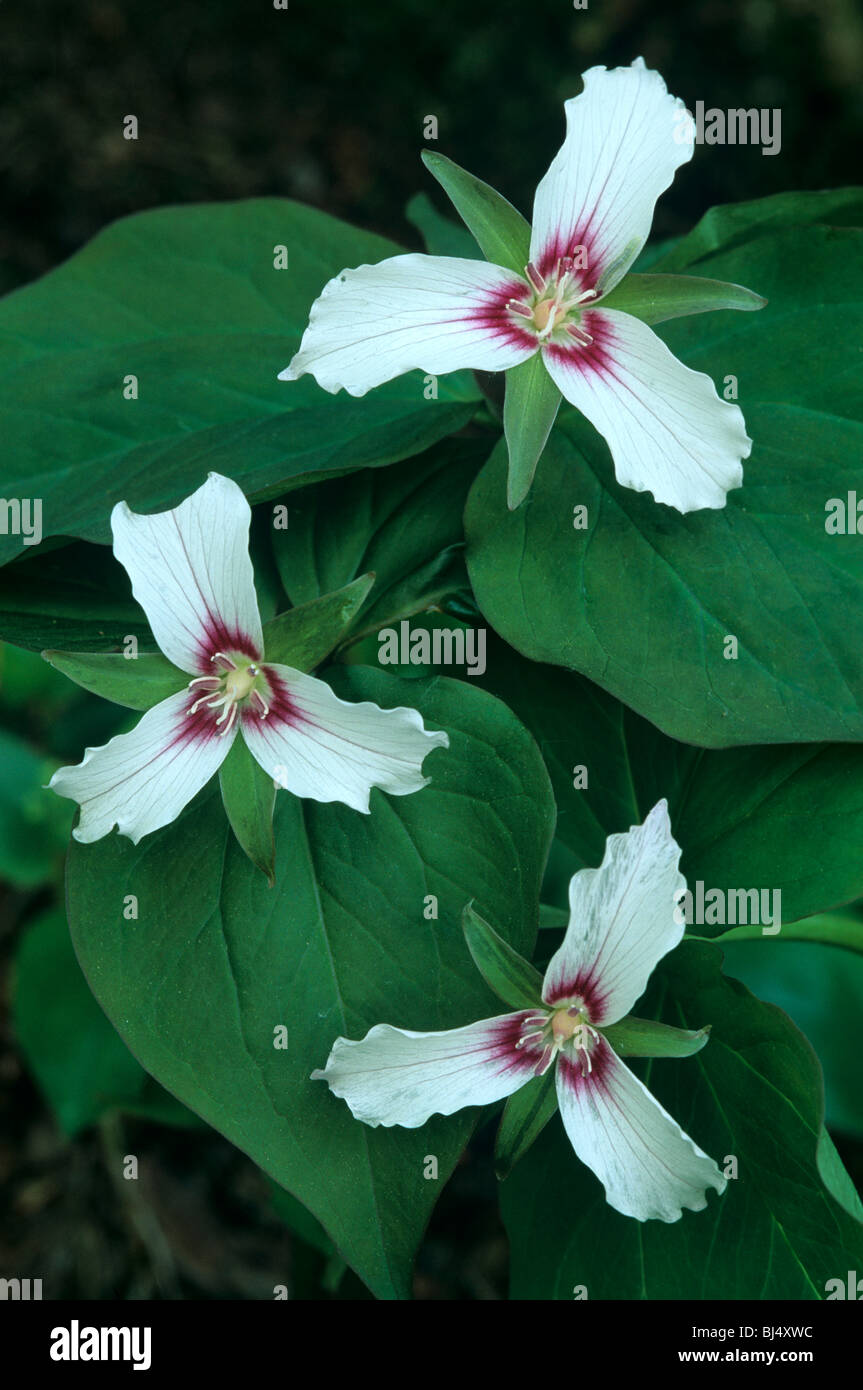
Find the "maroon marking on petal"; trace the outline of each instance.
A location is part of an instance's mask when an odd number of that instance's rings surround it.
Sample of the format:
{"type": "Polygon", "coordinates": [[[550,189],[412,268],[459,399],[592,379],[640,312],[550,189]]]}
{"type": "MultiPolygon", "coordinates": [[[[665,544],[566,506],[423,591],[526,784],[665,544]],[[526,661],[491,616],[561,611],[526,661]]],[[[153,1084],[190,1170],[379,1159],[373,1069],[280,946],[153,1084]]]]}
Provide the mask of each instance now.
{"type": "Polygon", "coordinates": [[[465,313],[463,321],[481,328],[507,344],[534,350],[537,346],[537,335],[526,331],[515,321],[507,306],[511,299],[519,301],[532,299],[533,291],[526,281],[515,277],[508,285],[484,294],[479,304],[465,313]]]}
{"type": "Polygon", "coordinates": [[[577,1096],[590,1092],[597,1093],[607,1096],[611,1095],[610,1079],[614,1058],[613,1051],[604,1038],[599,1038],[590,1050],[590,1071],[585,1066],[583,1075],[580,1054],[578,1060],[574,1060],[564,1052],[559,1053],[558,1064],[559,1073],[566,1087],[577,1096]]]}
{"type": "Polygon", "coordinates": [[[578,278],[582,289],[595,288],[600,278],[607,257],[603,255],[596,232],[592,230],[593,213],[568,233],[561,231],[552,236],[539,255],[534,258],[534,262],[542,275],[546,277],[553,274],[558,261],[566,256],[576,259],[579,247],[584,247],[587,257],[588,266],[575,268],[572,273],[578,278]]]}
{"type": "Polygon", "coordinates": [[[526,1076],[534,1074],[544,1049],[540,1042],[532,1041],[519,1049],[516,1045],[522,1037],[524,1021],[541,1011],[534,1009],[505,1017],[490,1030],[489,1055],[500,1064],[498,1070],[499,1075],[522,1073],[526,1076]]]}
{"type": "Polygon", "coordinates": [[[262,653],[247,634],[237,627],[229,628],[223,620],[207,610],[203,631],[198,640],[197,662],[202,673],[212,673],[214,668],[211,659],[217,652],[238,652],[252,660],[260,661],[262,653]]]}
{"type": "MultiPolygon", "coordinates": [[[[187,698],[178,717],[175,731],[170,741],[169,747],[187,746],[193,744],[204,744],[221,735],[221,727],[216,727],[216,720],[225,711],[223,706],[216,709],[210,709],[201,704],[193,715],[190,710],[196,702],[207,697],[207,692],[201,692],[199,688],[186,691],[187,698]]],[[[209,698],[214,698],[218,692],[212,691],[209,698]]]]}
{"type": "Polygon", "coordinates": [[[607,1000],[607,991],[602,989],[594,965],[587,969],[582,969],[577,975],[565,977],[548,992],[544,996],[544,1002],[554,1009],[574,998],[581,998],[584,1002],[584,1006],[589,1023],[598,1023],[602,1021],[607,1000]]]}
{"type": "Polygon", "coordinates": [[[613,375],[617,364],[611,350],[615,341],[613,323],[600,311],[584,310],[578,326],[593,338],[593,343],[582,347],[573,338],[571,346],[549,341],[542,345],[542,352],[570,369],[586,374],[594,372],[604,376],[613,375]]]}
{"type": "Polygon", "coordinates": [[[263,718],[260,709],[256,703],[248,701],[240,713],[244,725],[252,724],[275,725],[285,723],[297,727],[311,722],[291,697],[289,685],[271,666],[260,664],[260,670],[267,680],[268,691],[264,696],[269,707],[269,713],[263,718]]]}

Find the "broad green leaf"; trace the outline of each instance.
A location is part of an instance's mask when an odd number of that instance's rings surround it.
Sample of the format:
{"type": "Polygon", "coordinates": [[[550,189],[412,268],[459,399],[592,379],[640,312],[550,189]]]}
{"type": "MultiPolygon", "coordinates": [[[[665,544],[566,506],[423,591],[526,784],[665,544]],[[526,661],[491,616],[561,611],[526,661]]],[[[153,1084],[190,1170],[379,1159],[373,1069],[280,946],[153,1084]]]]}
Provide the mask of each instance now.
{"type": "Polygon", "coordinates": [[[492,447],[487,435],[474,438],[445,441],[419,459],[383,470],[367,470],[335,483],[323,483],[294,495],[290,503],[288,531],[273,531],[273,548],[284,586],[293,603],[304,604],[370,570],[375,574],[375,585],[355,625],[352,636],[371,632],[440,604],[451,596],[469,589],[463,557],[462,513],[471,483],[492,447]]]}
{"type": "MultiPolygon", "coordinates": [[[[81,542],[65,543],[57,539],[47,541],[37,554],[28,554],[0,570],[0,638],[37,653],[45,649],[92,652],[125,648],[129,638],[134,638],[141,652],[156,652],[157,646],[140,606],[133,599],[129,577],[108,546],[81,542]]],[[[266,506],[253,513],[250,545],[258,605],[264,621],[273,614],[282,595],[271,553],[272,518],[266,506]]]]}
{"type": "Polygon", "coordinates": [[[136,710],[145,710],[183,689],[191,678],[160,653],[139,653],[133,660],[122,653],[88,653],[45,650],[42,655],[46,662],[83,688],[109,701],[136,710]]]}
{"type": "MultiPolygon", "coordinates": [[[[788,941],[810,942],[841,947],[863,954],[863,918],[851,911],[818,914],[801,920],[783,923],[781,934],[783,940],[788,941]]],[[[747,924],[728,928],[717,938],[723,945],[727,942],[763,939],[764,934],[758,925],[747,924]]]]}
{"type": "Polygon", "coordinates": [[[405,210],[406,219],[422,234],[428,254],[482,260],[482,255],[473,236],[463,227],[439,213],[426,193],[417,193],[408,203],[405,210]]]}
{"type": "Polygon", "coordinates": [[[56,766],[17,735],[0,728],[0,869],[0,880],[21,889],[32,889],[55,876],[62,867],[62,858],[72,818],[72,807],[44,789],[56,766]]]}
{"type": "Polygon", "coordinates": [[[558,412],[562,396],[546,369],[541,353],[535,353],[531,358],[506,373],[503,424],[508,453],[507,504],[510,509],[517,508],[528,494],[539,461],[558,412]]]}
{"type": "Polygon", "coordinates": [[[431,151],[423,151],[422,161],[447,194],[488,261],[522,275],[530,257],[530,224],[500,193],[441,154],[431,151]]]}
{"type": "Polygon", "coordinates": [[[39,652],[47,648],[86,651],[122,646],[127,638],[134,637],[141,651],[156,651],[156,645],[139,605],[133,600],[128,577],[107,546],[78,543],[29,553],[0,570],[0,637],[16,646],[39,652]]]}
{"type": "Polygon", "coordinates": [[[65,1133],[72,1136],[115,1109],[168,1124],[197,1125],[199,1121],[149,1077],[124,1044],[92,996],[74,954],[64,912],[52,908],[27,925],[16,955],[12,1002],[12,1015],[16,1038],[25,1059],[65,1133]]]}
{"type": "MultiPolygon", "coordinates": [[[[112,224],[64,265],[0,302],[0,419],[8,464],[3,486],[7,496],[42,499],[42,534],[108,541],[110,506],[124,499],[136,510],[160,510],[176,505],[216,470],[234,478],[253,499],[270,498],[305,483],[412,456],[465,424],[476,410],[477,390],[468,373],[440,379],[438,400],[425,399],[422,374],[409,374],[361,399],[325,394],[309,375],[292,384],[276,380],[298,346],[313,302],[327,281],[347,266],[379,261],[400,251],[396,245],[289,200],[267,198],[230,203],[178,206],[141,213],[112,224]]],[[[7,561],[23,547],[22,536],[0,536],[0,558],[7,561]]]]}
{"type": "Polygon", "coordinates": [[[310,671],[320,664],[345,637],[374,583],[374,574],[366,574],[338,590],[308,601],[279,615],[263,626],[264,658],[270,663],[287,665],[302,671],[310,671]]]}
{"type": "Polygon", "coordinates": [[[649,324],[659,323],[673,318],[719,310],[736,310],[751,311],[763,308],[767,301],[753,291],[738,285],[698,277],[661,274],[628,274],[602,301],[602,307],[629,313],[649,324]]]}
{"type": "Polygon", "coordinates": [[[432,1120],[419,1131],[365,1127],[310,1072],[322,1066],[337,1035],[358,1039],[376,1022],[425,1031],[455,1027],[495,1013],[495,1000],[482,983],[462,939],[459,917],[469,899],[517,951],[530,953],[536,929],[539,881],[555,816],[548,780],[534,743],[507,708],[481,691],[446,679],[407,683],[357,668],[332,681],[341,698],[417,707],[429,729],[447,728],[452,746],[432,751],[424,766],[431,783],[418,794],[390,798],[374,790],[369,815],[280,793],[275,811],[276,885],[272,890],[235,843],[218,798],[207,789],[177,822],[134,846],[117,835],[71,849],[68,871],[69,913],[75,948],[94,993],[138,1059],[162,1084],[223,1133],[308,1208],[325,1227],[343,1256],[380,1298],[407,1296],[412,1256],[437,1196],[476,1120],[474,1111],[432,1120]],[[123,922],[120,907],[127,893],[138,898],[139,920],[123,922]],[[439,1158],[440,1183],[422,1177],[427,1154],[439,1158]]]}
{"type": "Polygon", "coordinates": [[[791,227],[819,225],[863,227],[863,188],[850,187],[842,189],[817,191],[793,191],[755,200],[711,208],[689,234],[671,243],[665,252],[651,263],[651,268],[665,272],[683,270],[719,250],[740,246],[766,233],[791,227]]]}
{"type": "Polygon", "coordinates": [[[775,938],[754,942],[732,942],[724,938],[717,942],[724,951],[723,973],[741,980],[756,996],[782,1008],[812,1044],[824,1071],[825,1121],[829,1129],[863,1139],[863,1090],[859,1049],[855,1042],[863,1015],[863,960],[857,955],[815,942],[785,942],[779,947],[775,938]]]}
{"type": "Polygon", "coordinates": [[[468,567],[482,613],[506,640],[529,657],[582,671],[676,739],[713,747],[739,744],[863,739],[863,547],[857,534],[828,534],[829,499],[846,500],[859,486],[861,379],[851,368],[848,343],[863,332],[863,231],[815,227],[772,234],[704,262],[713,274],[755,283],[771,302],[761,314],[681,318],[661,330],[679,360],[720,382],[733,373],[753,445],[742,488],[729,493],[725,508],[683,514],[617,484],[605,441],[572,412],[561,413],[538,468],[528,507],[509,513],[505,496],[506,451],[502,443],[477,479],[465,514],[468,567]],[[817,302],[801,302],[798,267],[805,264],[808,282],[818,285],[817,302]],[[799,343],[818,339],[818,354],[800,352],[799,343]],[[587,529],[572,524],[584,518],[573,507],[587,507],[587,529]]]}
{"type": "Polygon", "coordinates": [[[658,968],[647,999],[668,1023],[689,1027],[711,1019],[711,1042],[694,1058],[632,1064],[661,1105],[724,1170],[738,1168],[721,1197],[711,1191],[705,1211],[687,1212],[676,1223],[634,1221],[608,1207],[599,1180],[578,1161],[558,1119],[552,1122],[502,1187],[503,1215],[510,1236],[513,1298],[571,1300],[581,1285],[590,1300],[671,1299],[805,1300],[826,1298],[826,1280],[863,1267],[863,1226],[823,1183],[817,1157],[822,1131],[823,1102],[818,1062],[804,1038],[781,1011],[752,997],[743,986],[719,973],[720,953],[708,943],[686,942],[658,968]]]}
{"type": "Polygon", "coordinates": [[[689,1057],[700,1051],[709,1042],[710,1026],[695,1030],[684,1030],[657,1021],[628,1016],[617,1023],[604,1027],[601,1031],[620,1057],[679,1058],[689,1057]]]}
{"type": "MultiPolygon", "coordinates": [[[[784,926],[775,940],[816,939],[854,947],[861,932],[853,920],[811,917],[863,896],[863,859],[855,848],[863,842],[863,747],[823,744],[706,750],[673,741],[591,682],[566,670],[529,662],[498,641],[488,641],[487,671],[477,682],[504,701],[531,731],[548,767],[558,809],[556,850],[560,870],[556,893],[544,892],[548,926],[566,926],[566,890],[570,874],[602,862],[606,837],[641,822],[660,797],[668,800],[673,832],[683,850],[682,869],[691,891],[721,889],[727,896],[726,917],[751,900],[731,898],[732,892],[758,890],[758,921],[751,930],[764,940],[762,905],[772,919],[774,903],[784,926]]],[[[693,935],[733,939],[731,929],[749,932],[737,922],[691,923],[693,935]]]]}
{"type": "Polygon", "coordinates": [[[543,976],[506,941],[468,903],[462,913],[462,929],[473,961],[489,988],[513,1009],[531,1008],[541,1003],[543,976]]]}
{"type": "Polygon", "coordinates": [[[558,1108],[553,1066],[544,1076],[535,1077],[508,1098],[504,1108],[495,1143],[495,1171],[500,1181],[508,1177],[514,1166],[530,1148],[558,1108]]]}
{"type": "Polygon", "coordinates": [[[863,1204],[827,1130],[822,1127],[817,1154],[818,1166],[822,1180],[832,1195],[856,1220],[863,1222],[863,1204]]]}
{"type": "Polygon", "coordinates": [[[333,1244],[323,1227],[301,1203],[283,1188],[272,1182],[270,1184],[272,1204],[277,1214],[296,1235],[321,1253],[329,1257],[335,1253],[333,1244]]]}
{"type": "Polygon", "coordinates": [[[276,788],[273,780],[255,760],[242,738],[236,738],[219,771],[220,787],[224,808],[232,829],[239,843],[251,861],[265,875],[271,888],[275,880],[275,846],[273,830],[273,816],[276,788]]]}

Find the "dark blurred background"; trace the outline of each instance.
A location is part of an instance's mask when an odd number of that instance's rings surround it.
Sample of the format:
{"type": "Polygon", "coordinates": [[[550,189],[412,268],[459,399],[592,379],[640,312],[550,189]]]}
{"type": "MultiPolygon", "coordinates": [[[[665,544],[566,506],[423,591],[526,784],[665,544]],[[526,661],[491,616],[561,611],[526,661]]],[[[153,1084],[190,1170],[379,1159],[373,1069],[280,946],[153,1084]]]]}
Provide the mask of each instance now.
{"type": "MultiPolygon", "coordinates": [[[[579,74],[592,64],[624,65],[640,54],[690,106],[782,108],[782,153],[764,157],[758,147],[702,146],[660,202],[653,233],[658,239],[685,231],[713,204],[856,181],[863,100],[863,12],[854,0],[593,0],[581,11],[568,0],[291,0],[285,11],[264,0],[5,0],[0,9],[3,80],[0,101],[0,289],[12,289],[60,263],[113,218],[168,203],[287,194],[415,247],[419,237],[403,216],[406,202],[420,190],[445,203],[420,161],[425,116],[438,117],[438,149],[500,189],[529,216],[535,186],[563,138],[562,102],[580,89],[579,74]],[[138,117],[138,141],[123,139],[123,119],[138,117]]],[[[57,762],[76,760],[84,743],[104,742],[111,715],[31,656],[0,647],[0,1275],[45,1278],[45,1297],[270,1298],[274,1284],[289,1280],[293,1297],[362,1297],[364,1292],[301,1213],[284,1204],[276,1211],[268,1184],[252,1164],[206,1128],[173,1128],[169,1099],[150,1092],[132,1069],[122,1117],[98,1094],[86,1114],[63,1117],[62,1022],[53,1018],[50,986],[10,1017],[12,965],[25,943],[44,942],[38,967],[71,987],[75,966],[60,915],[63,855],[73,808],[47,801],[40,789],[57,762]],[[117,1182],[118,1156],[140,1155],[141,1182],[117,1182]]],[[[488,1128],[473,1144],[439,1205],[419,1262],[416,1291],[420,1298],[488,1299],[506,1296],[506,1240],[496,1214],[488,1128]]],[[[109,1047],[104,1021],[86,992],[75,1004],[92,1023],[93,1066],[109,1047]]],[[[853,1172],[863,1174],[863,1134],[850,1127],[840,1147],[853,1172]]]]}
{"type": "Polygon", "coordinates": [[[687,229],[711,204],[854,181],[863,105],[863,11],[856,0],[594,0],[577,12],[568,0],[289,0],[285,11],[264,0],[7,0],[0,8],[3,93],[0,117],[3,222],[0,262],[7,289],[59,263],[108,222],[127,213],[175,202],[286,194],[414,245],[417,237],[402,218],[405,202],[418,190],[435,188],[419,161],[424,115],[435,114],[440,125],[436,147],[504,192],[528,216],[535,186],[563,137],[562,101],[580,90],[579,74],[592,64],[624,65],[640,54],[690,106],[782,108],[782,152],[773,158],[752,147],[702,146],[660,202],[655,232],[660,238],[687,229]],[[123,116],[139,118],[139,140],[123,139],[123,116]]]}

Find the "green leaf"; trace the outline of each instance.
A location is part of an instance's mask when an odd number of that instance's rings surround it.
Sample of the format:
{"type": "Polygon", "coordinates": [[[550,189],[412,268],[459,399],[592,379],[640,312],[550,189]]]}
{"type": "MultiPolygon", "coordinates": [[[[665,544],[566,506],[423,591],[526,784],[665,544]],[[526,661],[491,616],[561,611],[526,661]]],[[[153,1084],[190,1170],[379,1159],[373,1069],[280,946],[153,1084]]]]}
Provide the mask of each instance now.
{"type": "Polygon", "coordinates": [[[507,1099],[496,1138],[495,1151],[495,1172],[500,1181],[507,1178],[515,1165],[530,1148],[558,1108],[555,1080],[555,1070],[553,1066],[544,1076],[535,1077],[507,1099]]]}
{"type": "Polygon", "coordinates": [[[659,323],[673,318],[717,310],[734,310],[753,311],[765,307],[767,301],[756,293],[739,285],[703,278],[662,274],[628,274],[602,301],[602,307],[629,313],[649,324],[659,323]]]}
{"type": "MultiPolygon", "coordinates": [[[[817,939],[853,947],[859,940],[859,927],[844,915],[840,923],[811,916],[863,896],[863,859],[854,848],[863,842],[863,748],[857,745],[818,744],[706,750],[673,741],[591,682],[573,673],[527,661],[489,635],[486,673],[476,681],[504,701],[533,734],[548,768],[558,809],[557,842],[561,880],[553,893],[550,885],[542,894],[551,909],[564,907],[570,874],[602,862],[606,837],[640,822],[662,796],[668,800],[673,833],[683,849],[682,869],[690,889],[720,889],[727,896],[729,917],[732,890],[758,890],[759,921],[753,932],[763,940],[761,915],[762,893],[771,917],[774,903],[781,908],[782,931],[770,940],[817,939]]],[[[728,920],[690,925],[693,935],[732,939],[728,920]]],[[[566,926],[566,910],[550,917],[548,925],[566,926]]]]}
{"type": "Polygon", "coordinates": [[[557,415],[562,396],[543,363],[542,354],[537,352],[525,362],[509,370],[506,377],[503,423],[508,452],[507,504],[510,509],[518,507],[529,492],[536,468],[557,415]]]}
{"type": "Polygon", "coordinates": [[[71,1137],[105,1115],[117,1110],[170,1124],[197,1125],[199,1121],[152,1080],[135,1060],[94,999],[81,972],[72,947],[64,912],[52,908],[27,926],[16,955],[12,1003],[12,1014],[18,1045],[65,1133],[71,1137]]]}
{"type": "Polygon", "coordinates": [[[530,223],[497,191],[439,153],[424,150],[422,157],[425,166],[441,185],[475,239],[487,261],[522,274],[530,258],[530,223]]]}
{"type": "Polygon", "coordinates": [[[673,242],[661,256],[651,263],[651,268],[665,272],[682,270],[720,250],[726,250],[743,245],[769,232],[818,224],[857,227],[863,226],[863,188],[850,188],[816,191],[794,191],[754,200],[711,208],[688,235],[673,242]]]}
{"type": "Polygon", "coordinates": [[[718,942],[724,953],[723,972],[742,981],[756,996],[783,1009],[815,1048],[824,1073],[825,1121],[830,1129],[863,1139],[863,1088],[860,1083],[860,1060],[857,1045],[849,1045],[858,1032],[863,1006],[863,961],[858,955],[814,942],[786,942],[777,948],[776,938],[753,942],[729,942],[725,937],[718,942]]]}
{"type": "MultiPolygon", "coordinates": [[[[267,198],[230,203],[179,206],[140,213],[111,225],[64,265],[0,302],[0,389],[4,401],[0,420],[8,462],[4,483],[7,496],[43,499],[43,533],[108,541],[110,508],[121,499],[142,512],[174,507],[202,483],[211,469],[232,477],[257,501],[307,483],[412,456],[469,421],[479,394],[468,372],[441,378],[438,400],[425,400],[422,374],[408,374],[361,399],[325,394],[309,375],[292,384],[276,380],[298,347],[313,302],[327,281],[345,268],[397,255],[400,247],[289,200],[267,198]],[[288,269],[275,269],[279,247],[287,248],[288,269]]],[[[0,560],[8,560],[24,546],[22,536],[0,536],[0,560]]]]}
{"type": "Polygon", "coordinates": [[[256,761],[242,738],[237,737],[219,771],[220,786],[224,808],[233,831],[239,843],[251,861],[265,875],[271,888],[275,881],[275,844],[273,830],[273,814],[275,802],[275,785],[273,780],[256,761]]]}
{"type": "Polygon", "coordinates": [[[320,664],[344,638],[374,583],[375,574],[366,574],[337,591],[308,601],[279,615],[263,626],[264,658],[270,663],[287,665],[301,671],[310,671],[320,664]]]}
{"type": "Polygon", "coordinates": [[[857,1220],[863,1223],[863,1204],[827,1130],[822,1127],[817,1153],[818,1168],[823,1182],[833,1197],[857,1220]]]}
{"type": "Polygon", "coordinates": [[[534,743],[507,708],[483,692],[447,679],[402,683],[377,671],[339,671],[333,687],[342,698],[417,707],[429,729],[447,728],[452,745],[432,751],[423,768],[432,782],[418,794],[392,798],[373,790],[370,815],[279,794],[275,811],[276,885],[271,890],[233,840],[218,797],[206,790],[177,822],[133,845],[116,835],[70,851],[68,873],[69,920],[80,962],[99,1001],[143,1066],[300,1200],[326,1228],[342,1255],[379,1297],[407,1297],[412,1257],[441,1186],[422,1177],[426,1154],[438,1157],[441,1183],[450,1175],[475,1120],[474,1111],[432,1120],[419,1131],[369,1127],[354,1120],[345,1104],[310,1078],[339,1035],[357,1038],[379,1022],[425,1031],[459,1026],[494,1013],[494,1003],[465,950],[459,923],[464,902],[473,897],[495,929],[520,952],[530,952],[536,928],[539,882],[555,817],[550,787],[534,743]],[[138,896],[139,921],[124,923],[119,906],[129,892],[138,896]],[[438,916],[426,916],[432,897],[438,916]]]}
{"type": "Polygon", "coordinates": [[[190,678],[159,653],[139,653],[133,660],[122,653],[83,653],[46,650],[42,654],[45,661],[80,686],[106,700],[136,710],[146,710],[186,687],[190,678]]]}
{"type": "Polygon", "coordinates": [[[462,927],[467,945],[474,963],[488,986],[509,1006],[516,1009],[531,1008],[541,1004],[543,978],[539,972],[515,950],[468,903],[462,912],[462,927]]]}
{"type": "Polygon", "coordinates": [[[285,590],[296,605],[346,584],[367,569],[375,572],[375,585],[354,628],[353,637],[372,632],[427,609],[439,607],[449,596],[470,589],[464,564],[462,514],[469,489],[491,446],[487,436],[447,441],[418,459],[383,470],[366,470],[347,479],[306,489],[291,502],[289,531],[273,531],[274,552],[285,590]]]}
{"type": "Polygon", "coordinates": [[[20,889],[32,889],[55,876],[61,868],[63,855],[71,826],[73,808],[44,789],[56,765],[40,754],[19,736],[0,728],[0,764],[3,774],[0,780],[0,879],[20,889]]]}
{"type": "Polygon", "coordinates": [[[635,1062],[633,1068],[667,1111],[723,1169],[733,1155],[738,1169],[722,1197],[710,1192],[706,1210],[685,1213],[676,1223],[634,1221],[608,1207],[599,1181],[576,1157],[559,1121],[553,1121],[502,1188],[503,1215],[510,1236],[513,1298],[571,1300],[575,1289],[585,1285],[589,1300],[674,1299],[801,1300],[826,1298],[826,1280],[863,1266],[863,1227],[823,1183],[818,1160],[823,1110],[818,1062],[805,1040],[781,1011],[752,997],[743,986],[719,973],[720,952],[708,943],[686,942],[659,966],[651,985],[648,1010],[681,1027],[709,1018],[714,1024],[710,1042],[695,1058],[660,1063],[635,1062]]]}
{"type": "Polygon", "coordinates": [[[426,193],[418,193],[411,198],[405,209],[405,217],[422,235],[428,254],[482,260],[482,255],[472,235],[464,228],[440,214],[426,193]]]}
{"type": "Polygon", "coordinates": [[[0,633],[3,639],[27,650],[41,652],[44,648],[83,651],[120,647],[128,637],[134,637],[141,651],[156,651],[156,645],[139,605],[133,600],[128,576],[106,546],[75,543],[50,550],[51,541],[35,555],[29,554],[0,570],[0,633]]]}
{"type": "Polygon", "coordinates": [[[622,1057],[677,1058],[689,1057],[700,1051],[708,1042],[710,1034],[710,1025],[698,1030],[685,1030],[655,1021],[628,1016],[617,1023],[603,1027],[601,1031],[618,1055],[622,1057]]]}
{"type": "Polygon", "coordinates": [[[663,327],[663,336],[680,360],[721,382],[730,370],[738,376],[748,432],[755,441],[741,488],[730,493],[725,508],[682,515],[614,482],[608,448],[587,422],[562,411],[537,471],[529,506],[509,513],[505,499],[506,450],[502,444],[477,478],[465,513],[469,571],[481,612],[509,643],[531,658],[580,670],[678,740],[714,747],[740,744],[863,740],[863,547],[857,534],[827,534],[828,498],[844,499],[859,487],[861,380],[849,367],[848,342],[863,334],[863,231],[816,227],[768,235],[708,262],[718,275],[751,279],[771,300],[764,314],[683,318],[663,327]],[[817,302],[800,302],[799,265],[818,286],[817,302]],[[573,506],[587,507],[588,529],[575,528],[573,506]],[[818,339],[818,356],[799,351],[799,342],[818,339]]]}
{"type": "MultiPolygon", "coordinates": [[[[811,942],[841,947],[863,954],[863,921],[858,914],[849,911],[818,914],[798,921],[782,922],[781,937],[783,941],[811,942]]],[[[748,924],[731,927],[715,938],[723,944],[727,942],[764,939],[761,926],[748,924]]]]}

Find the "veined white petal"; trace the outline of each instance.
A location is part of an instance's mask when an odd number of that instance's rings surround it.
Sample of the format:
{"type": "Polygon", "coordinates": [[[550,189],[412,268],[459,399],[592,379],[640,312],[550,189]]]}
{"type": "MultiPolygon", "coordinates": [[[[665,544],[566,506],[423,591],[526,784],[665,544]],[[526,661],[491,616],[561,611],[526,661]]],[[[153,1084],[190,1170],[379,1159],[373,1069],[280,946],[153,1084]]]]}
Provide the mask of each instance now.
{"type": "Polygon", "coordinates": [[[583,1076],[581,1066],[562,1055],[557,1062],[556,1087],[562,1120],[575,1152],[603,1183],[608,1203],[619,1212],[642,1221],[653,1218],[668,1222],[678,1221],[684,1208],[697,1212],[707,1206],[707,1188],[724,1191],[727,1182],[714,1161],[701,1150],[617,1056],[602,1037],[591,1052],[592,1070],[583,1076]]]}
{"type": "Polygon", "coordinates": [[[218,769],[230,749],[235,731],[221,738],[211,722],[188,715],[194,696],[186,689],[171,696],[147,711],[131,732],[113,737],[104,747],[86,749],[82,763],[57,769],[48,786],[60,795],[77,801],[81,807],[79,823],[72,833],[76,840],[87,844],[107,835],[115,825],[136,844],[142,837],[170,823],[218,769]]]}
{"type": "Polygon", "coordinates": [[[584,869],[574,875],[569,887],[570,919],[564,941],[547,966],[543,987],[543,1001],[553,1005],[575,997],[583,997],[591,1024],[611,1024],[626,1015],[643,992],[655,964],[680,941],[686,926],[674,921],[674,909],[687,884],[678,867],[681,851],[672,835],[665,799],[656,804],[641,826],[608,837],[600,869],[584,869]]]}
{"type": "Polygon", "coordinates": [[[752,450],[739,406],[720,400],[710,376],[689,369],[678,360],[648,325],[626,313],[598,308],[584,315],[581,322],[594,339],[592,346],[544,349],[544,364],[563,395],[585,415],[607,442],[618,482],[637,491],[650,491],[657,500],[685,513],[696,509],[724,507],[727,492],[742,485],[742,462],[752,450]]]}
{"type": "Polygon", "coordinates": [[[584,285],[605,294],[622,278],[648,237],[657,198],[671,184],[676,169],[693,156],[694,125],[682,101],[669,95],[663,79],[639,58],[629,67],[616,68],[594,67],[583,74],[584,92],[565,103],[567,129],[565,142],[536,190],[531,241],[531,260],[546,274],[560,257],[576,255],[576,248],[584,247],[588,267],[581,272],[584,285]]]}
{"type": "Polygon", "coordinates": [[[496,372],[520,364],[536,350],[536,342],[515,327],[505,307],[510,297],[523,298],[529,290],[525,282],[511,272],[480,260],[407,254],[345,271],[328,282],[311,309],[310,320],[298,352],[278,379],[291,381],[309,372],[327,392],[343,390],[360,397],[370,389],[416,368],[438,376],[464,367],[496,372]]]}
{"type": "Polygon", "coordinates": [[[134,597],[144,610],[161,651],[179,668],[190,673],[212,672],[210,659],[214,652],[236,650],[256,659],[262,655],[262,635],[248,544],[251,509],[240,487],[227,477],[210,472],[206,482],[175,509],[149,515],[134,513],[124,501],[114,507],[111,518],[115,555],[130,575],[134,597]]]}
{"type": "Polygon", "coordinates": [[[433,1114],[449,1115],[466,1106],[485,1105],[510,1095],[533,1077],[538,1058],[536,1050],[516,1049],[523,1020],[532,1015],[528,1011],[494,1017],[449,1031],[424,1033],[399,1029],[388,1025],[375,1025],[361,1041],[337,1038],[324,1069],[312,1072],[312,1079],[325,1079],[335,1095],[345,1100],[355,1117],[371,1126],[419,1127],[433,1114]]]}
{"type": "Polygon", "coordinates": [[[352,703],[340,699],[325,682],[286,666],[265,664],[263,668],[271,689],[270,710],[266,718],[261,718],[250,705],[242,716],[242,733],[254,757],[277,784],[298,796],[325,802],[341,801],[359,811],[368,812],[370,790],[376,786],[393,795],[405,795],[423,788],[430,779],[422,775],[422,762],[433,748],[450,746],[447,733],[426,731],[419,712],[409,708],[384,709],[371,702],[352,703]]]}

